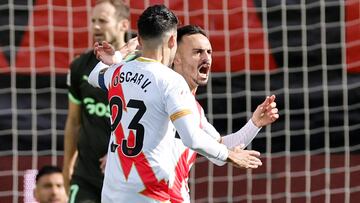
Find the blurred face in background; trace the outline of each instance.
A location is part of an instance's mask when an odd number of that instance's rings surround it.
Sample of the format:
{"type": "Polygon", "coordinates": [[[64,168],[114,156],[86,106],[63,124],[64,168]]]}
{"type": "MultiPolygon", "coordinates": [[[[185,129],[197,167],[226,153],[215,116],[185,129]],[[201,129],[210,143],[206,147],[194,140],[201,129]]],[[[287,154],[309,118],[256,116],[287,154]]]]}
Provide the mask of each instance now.
{"type": "Polygon", "coordinates": [[[34,191],[34,195],[36,199],[39,203],[63,203],[67,202],[67,196],[65,191],[63,177],[61,173],[51,173],[40,177],[36,184],[36,187],[34,191]]]}
{"type": "Polygon", "coordinates": [[[106,41],[114,45],[115,44],[123,41],[124,34],[128,30],[129,22],[127,19],[121,19],[116,16],[116,9],[111,3],[107,2],[103,2],[96,5],[93,10],[92,17],[92,30],[94,41],[99,42],[106,41]]]}
{"type": "Polygon", "coordinates": [[[199,85],[202,86],[207,84],[211,68],[212,58],[212,48],[209,39],[205,36],[201,34],[192,34],[190,35],[185,35],[182,39],[178,46],[174,62],[174,70],[183,76],[188,84],[191,90],[195,92],[199,85]]]}

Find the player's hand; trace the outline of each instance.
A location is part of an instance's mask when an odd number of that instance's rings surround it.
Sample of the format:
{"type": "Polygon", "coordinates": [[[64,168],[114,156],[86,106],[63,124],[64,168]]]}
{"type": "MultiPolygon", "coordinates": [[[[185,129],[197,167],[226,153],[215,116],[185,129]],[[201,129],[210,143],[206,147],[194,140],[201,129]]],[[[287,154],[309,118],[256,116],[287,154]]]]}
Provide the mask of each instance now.
{"type": "Polygon", "coordinates": [[[104,155],[103,157],[99,159],[100,165],[100,169],[103,174],[104,174],[105,170],[106,163],[107,157],[107,155],[104,155]]]}
{"type": "Polygon", "coordinates": [[[278,109],[276,108],[275,95],[270,95],[272,96],[267,96],[264,102],[257,107],[253,114],[251,120],[252,118],[253,123],[259,128],[267,125],[272,123],[278,119],[279,118],[278,109]]]}
{"type": "Polygon", "coordinates": [[[107,65],[111,65],[116,63],[115,56],[115,50],[113,46],[107,42],[105,41],[104,40],[101,44],[97,42],[94,43],[94,54],[95,54],[97,59],[101,61],[105,64],[107,65]]]}
{"type": "Polygon", "coordinates": [[[137,37],[133,37],[135,38],[130,39],[124,46],[120,48],[120,52],[123,57],[124,60],[128,54],[133,53],[137,50],[135,49],[140,49],[139,44],[138,38],[137,37]]]}
{"type": "Polygon", "coordinates": [[[231,149],[236,152],[240,150],[238,149],[242,150],[245,149],[246,145],[245,147],[245,144],[241,143],[243,144],[240,144],[237,146],[231,149]]]}
{"type": "Polygon", "coordinates": [[[262,165],[262,163],[260,159],[259,160],[260,154],[258,151],[250,150],[244,150],[242,149],[238,146],[231,150],[229,150],[229,154],[228,159],[227,161],[231,163],[236,167],[240,168],[253,169],[257,168],[262,165]]]}

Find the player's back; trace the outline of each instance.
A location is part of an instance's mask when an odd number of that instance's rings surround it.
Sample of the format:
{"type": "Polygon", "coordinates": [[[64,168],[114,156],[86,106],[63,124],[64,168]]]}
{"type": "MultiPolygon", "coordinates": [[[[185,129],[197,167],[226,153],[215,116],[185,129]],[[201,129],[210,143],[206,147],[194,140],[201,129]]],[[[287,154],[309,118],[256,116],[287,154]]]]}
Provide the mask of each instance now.
{"type": "Polygon", "coordinates": [[[112,116],[112,134],[109,147],[108,161],[106,167],[104,188],[114,194],[122,194],[114,191],[135,192],[139,192],[143,195],[162,200],[168,199],[168,182],[171,182],[174,177],[174,165],[173,156],[170,155],[175,134],[174,129],[170,124],[170,120],[169,116],[181,111],[185,101],[180,101],[186,98],[190,93],[189,89],[184,80],[181,76],[169,68],[153,60],[140,57],[136,60],[129,62],[114,69],[111,75],[111,81],[108,87],[109,103],[112,116]]]}

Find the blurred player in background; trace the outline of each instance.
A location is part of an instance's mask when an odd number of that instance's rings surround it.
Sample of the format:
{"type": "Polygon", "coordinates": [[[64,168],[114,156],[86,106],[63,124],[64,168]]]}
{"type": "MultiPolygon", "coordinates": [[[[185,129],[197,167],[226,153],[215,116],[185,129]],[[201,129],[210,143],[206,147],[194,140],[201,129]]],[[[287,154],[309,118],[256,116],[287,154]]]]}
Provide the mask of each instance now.
{"type": "Polygon", "coordinates": [[[61,169],[57,167],[53,166],[44,166],[39,170],[37,175],[36,178],[36,186],[34,190],[34,196],[36,200],[40,203],[64,203],[67,201],[67,197],[64,186],[64,181],[61,169]]]}
{"type": "MultiPolygon", "coordinates": [[[[64,148],[64,159],[63,172],[66,191],[70,191],[69,202],[73,203],[86,201],[88,203],[93,203],[100,202],[101,196],[101,190],[103,182],[103,173],[110,134],[110,114],[107,97],[106,93],[88,84],[87,78],[92,69],[98,62],[98,61],[92,50],[83,54],[77,58],[71,63],[68,78],[69,93],[68,114],[65,127],[64,148]]],[[[101,41],[105,40],[111,43],[117,50],[125,44],[125,40],[129,26],[129,7],[121,0],[97,0],[92,12],[92,32],[94,41],[101,41]]]]}
{"type": "Polygon", "coordinates": [[[164,6],[157,5],[147,8],[141,15],[138,21],[139,41],[142,48],[142,56],[133,61],[123,64],[114,65],[108,69],[103,69],[98,66],[92,71],[89,77],[89,83],[108,91],[112,120],[112,134],[109,145],[108,160],[106,166],[102,198],[102,202],[164,202],[170,200],[169,187],[175,176],[172,152],[175,133],[171,120],[185,145],[208,157],[232,163],[237,167],[252,168],[257,168],[261,163],[258,152],[246,150],[236,151],[228,150],[226,146],[221,144],[201,130],[196,122],[200,118],[192,115],[198,111],[194,97],[183,77],[166,66],[172,65],[177,48],[176,37],[177,17],[164,6]]]}

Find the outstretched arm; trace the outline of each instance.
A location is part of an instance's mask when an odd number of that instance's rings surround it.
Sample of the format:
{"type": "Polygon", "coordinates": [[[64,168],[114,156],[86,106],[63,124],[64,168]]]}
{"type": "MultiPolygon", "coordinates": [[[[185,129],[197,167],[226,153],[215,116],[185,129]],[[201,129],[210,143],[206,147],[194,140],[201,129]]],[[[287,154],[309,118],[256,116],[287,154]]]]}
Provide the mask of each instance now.
{"type": "Polygon", "coordinates": [[[192,95],[188,86],[183,78],[177,77],[178,80],[172,83],[167,86],[164,97],[164,100],[166,104],[166,110],[180,137],[184,145],[205,156],[211,158],[226,162],[231,163],[236,167],[247,168],[255,168],[261,165],[260,159],[258,158],[259,152],[249,151],[236,151],[231,149],[220,143],[199,126],[195,115],[198,111],[194,96],[192,95]]]}
{"type": "MultiPolygon", "coordinates": [[[[227,162],[232,164],[236,167],[241,168],[257,168],[263,164],[259,158],[260,153],[256,151],[250,150],[243,150],[238,147],[233,149],[229,149],[224,145],[218,142],[195,125],[195,123],[192,118],[193,116],[189,114],[172,121],[181,138],[184,144],[184,145],[205,156],[212,158],[221,162],[227,162]]],[[[178,115],[185,114],[185,112],[179,112],[178,115]]]]}
{"type": "MultiPolygon", "coordinates": [[[[217,140],[221,143],[225,145],[230,149],[235,147],[243,149],[251,143],[251,142],[256,136],[263,126],[270,124],[275,121],[279,118],[278,111],[276,107],[275,96],[273,95],[266,98],[264,102],[258,106],[253,115],[251,119],[238,131],[234,133],[221,137],[214,127],[210,124],[203,115],[203,126],[205,131],[211,134],[213,138],[217,140]]],[[[217,160],[212,158],[208,158],[210,161],[219,166],[225,165],[225,162],[217,160]]]]}
{"type": "Polygon", "coordinates": [[[241,144],[244,144],[244,148],[252,141],[262,127],[272,123],[279,118],[278,109],[276,108],[275,95],[266,97],[263,103],[258,106],[254,112],[252,117],[245,126],[238,131],[234,133],[221,137],[221,143],[225,144],[227,147],[232,148],[241,144]]]}

